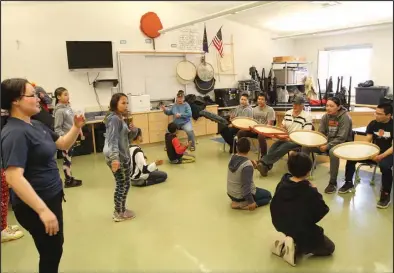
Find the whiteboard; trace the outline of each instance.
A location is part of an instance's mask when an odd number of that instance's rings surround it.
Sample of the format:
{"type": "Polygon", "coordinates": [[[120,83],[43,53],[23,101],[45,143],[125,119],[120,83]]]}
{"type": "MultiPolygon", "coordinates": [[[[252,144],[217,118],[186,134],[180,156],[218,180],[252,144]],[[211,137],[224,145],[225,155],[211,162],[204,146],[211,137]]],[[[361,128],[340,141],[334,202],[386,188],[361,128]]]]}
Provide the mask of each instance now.
{"type": "Polygon", "coordinates": [[[175,97],[178,90],[184,90],[186,94],[198,94],[193,82],[186,85],[180,84],[176,77],[176,67],[179,62],[186,59],[191,61],[197,66],[201,55],[199,54],[190,54],[158,55],[138,53],[128,53],[118,52],[118,67],[121,93],[136,95],[149,94],[151,100],[160,100],[171,99],[175,97]]]}
{"type": "Polygon", "coordinates": [[[146,92],[151,96],[151,100],[156,100],[174,98],[179,90],[185,90],[185,86],[179,83],[176,77],[176,68],[177,64],[186,58],[183,56],[145,56],[145,88],[146,92]]]}
{"type": "Polygon", "coordinates": [[[126,93],[124,94],[139,95],[146,94],[145,89],[145,55],[137,54],[123,54],[119,56],[118,64],[119,68],[120,82],[121,92],[126,93]]]}

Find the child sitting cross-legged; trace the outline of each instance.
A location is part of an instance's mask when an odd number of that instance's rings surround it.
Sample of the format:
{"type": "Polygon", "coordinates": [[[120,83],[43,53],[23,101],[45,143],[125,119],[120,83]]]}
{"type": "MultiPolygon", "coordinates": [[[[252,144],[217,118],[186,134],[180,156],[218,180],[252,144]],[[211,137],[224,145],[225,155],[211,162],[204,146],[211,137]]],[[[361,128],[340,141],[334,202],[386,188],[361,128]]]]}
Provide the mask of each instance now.
{"type": "Polygon", "coordinates": [[[237,154],[232,156],[228,165],[227,186],[227,193],[232,201],[231,207],[234,209],[253,210],[257,208],[268,204],[271,199],[271,193],[267,190],[256,187],[253,181],[253,172],[257,165],[256,161],[252,161],[247,157],[251,147],[249,139],[245,137],[238,139],[237,146],[237,154]]]}
{"type": "Polygon", "coordinates": [[[131,186],[142,187],[158,184],[166,181],[167,177],[167,173],[158,170],[157,166],[163,165],[163,160],[157,160],[153,163],[147,164],[145,155],[139,145],[143,142],[142,132],[140,128],[137,128],[137,132],[132,141],[133,141],[129,149],[130,154],[131,176],[131,186]]]}
{"type": "Polygon", "coordinates": [[[179,140],[176,134],[178,129],[178,126],[174,123],[170,123],[168,126],[168,131],[165,135],[165,141],[166,149],[169,160],[171,164],[175,164],[190,163],[195,162],[195,156],[191,155],[186,152],[187,148],[191,145],[191,142],[185,145],[182,145],[179,140]]]}
{"type": "Polygon", "coordinates": [[[312,254],[315,256],[329,256],[335,251],[335,244],[324,234],[324,229],[316,224],[330,211],[316,187],[307,180],[309,176],[312,166],[312,161],[306,153],[295,153],[290,155],[287,163],[289,172],[283,176],[277,187],[270,206],[272,222],[277,231],[280,232],[272,248],[272,252],[281,257],[292,266],[296,266],[296,257],[305,254],[312,254]]]}

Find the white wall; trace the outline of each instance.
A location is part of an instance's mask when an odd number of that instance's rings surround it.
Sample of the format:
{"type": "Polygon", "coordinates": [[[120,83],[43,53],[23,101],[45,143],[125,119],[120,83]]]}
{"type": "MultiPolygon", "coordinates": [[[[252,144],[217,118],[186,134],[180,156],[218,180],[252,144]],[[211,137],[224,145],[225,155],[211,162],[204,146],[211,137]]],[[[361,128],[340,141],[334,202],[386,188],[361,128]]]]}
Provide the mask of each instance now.
{"type": "MultiPolygon", "coordinates": [[[[329,36],[325,36],[313,38],[299,39],[295,40],[294,51],[297,55],[306,57],[308,61],[313,62],[313,76],[316,81],[317,77],[318,61],[318,51],[333,47],[351,46],[354,45],[371,44],[373,48],[372,64],[372,79],[376,85],[385,86],[389,86],[391,94],[393,90],[393,30],[391,26],[390,28],[370,31],[366,31],[329,36]]],[[[357,86],[358,83],[353,83],[352,86],[357,86]]]]}
{"type": "MultiPolygon", "coordinates": [[[[65,40],[112,40],[114,47],[114,70],[109,72],[102,72],[99,79],[112,78],[118,78],[115,52],[119,50],[152,50],[152,44],[145,44],[145,37],[139,29],[140,18],[145,12],[152,11],[157,12],[165,28],[188,21],[205,15],[192,10],[188,10],[173,2],[85,2],[80,2],[46,2],[2,3],[1,15],[2,19],[2,50],[1,54],[2,80],[9,77],[24,77],[44,87],[48,92],[52,92],[56,87],[63,86],[70,90],[72,105],[77,108],[97,106],[93,88],[88,85],[86,73],[78,72],[72,72],[68,71],[65,40]],[[120,44],[120,40],[127,40],[127,44],[120,44]]],[[[224,42],[229,42],[232,33],[234,38],[234,52],[237,80],[249,78],[249,67],[255,65],[260,72],[262,67],[269,69],[273,56],[293,54],[293,40],[275,42],[270,40],[270,34],[257,29],[223,19],[216,19],[206,23],[209,43],[222,24],[222,30],[224,42]]],[[[166,34],[156,39],[156,50],[169,50],[171,44],[178,43],[179,32],[175,31],[166,34]]],[[[235,85],[233,76],[221,76],[221,82],[217,81],[216,87],[230,87],[235,85]]],[[[98,90],[101,104],[105,106],[109,104],[110,90],[98,90]]],[[[89,73],[91,82],[97,73],[89,73]]],[[[198,24],[197,27],[203,30],[203,24],[198,24]]],[[[210,49],[210,54],[215,51],[213,45],[210,49]]]]}

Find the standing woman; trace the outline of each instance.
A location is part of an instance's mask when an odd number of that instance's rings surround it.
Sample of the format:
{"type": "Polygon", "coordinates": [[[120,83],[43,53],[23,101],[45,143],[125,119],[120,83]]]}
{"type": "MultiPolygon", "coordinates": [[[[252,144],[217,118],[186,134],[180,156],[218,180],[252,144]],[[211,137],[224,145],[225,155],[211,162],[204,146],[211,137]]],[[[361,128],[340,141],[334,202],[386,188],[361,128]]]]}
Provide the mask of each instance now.
{"type": "MultiPolygon", "coordinates": [[[[74,115],[73,111],[70,106],[69,101],[69,93],[64,87],[60,87],[55,90],[55,97],[56,97],[54,113],[55,120],[54,125],[54,131],[60,136],[62,136],[69,132],[73,125],[73,121],[74,115]]],[[[63,159],[63,170],[65,177],[65,188],[73,187],[77,187],[82,185],[82,180],[75,179],[72,175],[71,168],[72,162],[73,146],[70,149],[62,151],[63,159]]],[[[81,138],[83,138],[82,131],[81,129],[80,134],[81,138]]]]}
{"type": "Polygon", "coordinates": [[[328,141],[325,145],[318,147],[311,148],[303,147],[302,151],[308,154],[311,152],[319,152],[328,153],[330,160],[330,181],[325,189],[325,193],[330,194],[336,192],[337,188],[337,179],[340,162],[340,159],[334,155],[332,148],[339,144],[353,140],[352,129],[352,121],[345,108],[341,106],[340,100],[336,97],[332,97],[327,99],[326,108],[326,114],[323,115],[319,127],[319,132],[323,134],[327,137],[328,141]]]}
{"type": "Polygon", "coordinates": [[[31,117],[40,111],[38,98],[33,87],[26,79],[14,78],[5,80],[1,84],[1,108],[7,110],[10,116],[1,132],[2,161],[7,183],[12,187],[12,204],[16,219],[32,236],[39,254],[39,273],[57,273],[63,250],[63,218],[62,203],[64,196],[61,179],[54,155],[58,149],[67,150],[73,145],[78,136],[80,129],[86,121],[83,116],[74,116],[74,124],[69,132],[63,136],[58,135],[40,122],[35,120],[31,120],[31,117]]]}
{"type": "Polygon", "coordinates": [[[126,201],[131,182],[131,176],[130,155],[129,150],[130,140],[138,133],[138,128],[135,128],[131,122],[129,125],[125,122],[124,118],[128,113],[128,97],[123,93],[117,93],[112,96],[110,103],[110,110],[104,120],[104,124],[106,125],[106,134],[104,147],[103,151],[107,165],[109,166],[115,178],[116,183],[114,197],[115,209],[113,215],[113,221],[118,222],[135,218],[135,214],[133,211],[126,209],[126,201]]]}

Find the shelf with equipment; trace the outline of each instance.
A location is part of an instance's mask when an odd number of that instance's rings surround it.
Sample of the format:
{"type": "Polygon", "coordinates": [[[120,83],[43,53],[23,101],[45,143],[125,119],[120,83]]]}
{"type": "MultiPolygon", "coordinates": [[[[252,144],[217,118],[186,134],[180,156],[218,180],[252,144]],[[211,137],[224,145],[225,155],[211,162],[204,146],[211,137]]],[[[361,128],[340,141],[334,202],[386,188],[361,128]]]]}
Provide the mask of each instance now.
{"type": "Polygon", "coordinates": [[[310,67],[312,63],[310,62],[272,62],[271,68],[276,78],[276,86],[283,87],[293,86],[297,87],[298,86],[304,86],[303,79],[309,75],[310,67]],[[274,69],[276,65],[284,65],[283,69],[274,69]],[[304,69],[300,69],[304,66],[309,66],[304,69]],[[288,72],[293,72],[292,74],[288,72]]]}

